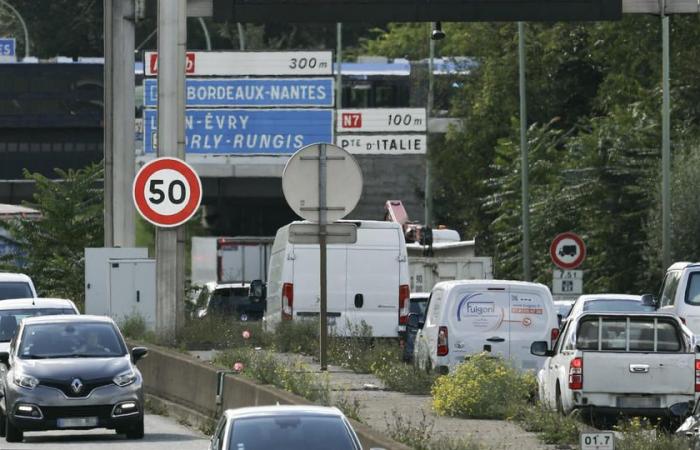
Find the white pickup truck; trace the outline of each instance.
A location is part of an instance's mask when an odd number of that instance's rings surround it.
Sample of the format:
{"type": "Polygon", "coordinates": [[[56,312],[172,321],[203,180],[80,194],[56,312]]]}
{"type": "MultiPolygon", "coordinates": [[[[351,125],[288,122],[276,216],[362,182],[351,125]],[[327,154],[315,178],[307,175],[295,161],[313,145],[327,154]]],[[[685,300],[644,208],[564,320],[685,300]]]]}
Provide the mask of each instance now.
{"type": "Polygon", "coordinates": [[[548,349],[548,341],[532,343],[531,352],[535,355],[548,357],[538,375],[540,399],[545,406],[567,414],[576,409],[583,410],[597,416],[607,416],[623,414],[656,417],[682,416],[691,411],[700,390],[700,360],[695,352],[695,340],[691,331],[674,315],[659,313],[585,313],[567,323],[553,350],[548,349]]]}

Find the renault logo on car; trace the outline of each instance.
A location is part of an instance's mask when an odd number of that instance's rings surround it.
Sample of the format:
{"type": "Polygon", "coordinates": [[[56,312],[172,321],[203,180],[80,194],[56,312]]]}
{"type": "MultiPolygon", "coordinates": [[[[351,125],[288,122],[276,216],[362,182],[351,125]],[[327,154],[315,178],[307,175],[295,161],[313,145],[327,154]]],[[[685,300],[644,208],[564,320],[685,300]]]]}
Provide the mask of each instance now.
{"type": "Polygon", "coordinates": [[[81,392],[83,388],[83,384],[81,380],[77,378],[75,378],[71,383],[71,388],[74,393],[77,394],[81,392]]]}

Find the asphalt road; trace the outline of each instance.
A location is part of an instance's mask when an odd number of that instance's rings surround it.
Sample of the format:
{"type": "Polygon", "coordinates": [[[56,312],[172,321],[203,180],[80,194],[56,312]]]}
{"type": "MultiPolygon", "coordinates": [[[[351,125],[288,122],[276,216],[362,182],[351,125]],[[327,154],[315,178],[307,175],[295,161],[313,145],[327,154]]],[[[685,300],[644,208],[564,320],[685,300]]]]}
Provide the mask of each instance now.
{"type": "Polygon", "coordinates": [[[131,450],[206,450],[210,441],[199,432],[179,424],[172,418],[154,415],[146,415],[145,422],[145,436],[143,440],[128,440],[122,435],[117,435],[113,430],[99,429],[84,431],[68,430],[64,431],[26,432],[23,443],[7,443],[4,438],[0,438],[0,449],[4,450],[47,449],[94,450],[126,449],[131,450]]]}

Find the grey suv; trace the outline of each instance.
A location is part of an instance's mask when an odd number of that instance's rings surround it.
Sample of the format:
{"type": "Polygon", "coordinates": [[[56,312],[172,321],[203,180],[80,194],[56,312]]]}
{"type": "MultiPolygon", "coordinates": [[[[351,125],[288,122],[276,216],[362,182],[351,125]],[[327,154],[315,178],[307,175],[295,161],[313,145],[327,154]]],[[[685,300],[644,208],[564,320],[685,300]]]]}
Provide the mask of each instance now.
{"type": "Polygon", "coordinates": [[[20,442],[23,438],[23,432],[58,429],[110,428],[135,440],[144,436],[144,424],[142,376],[134,363],[147,354],[147,349],[138,346],[129,352],[122,336],[112,319],[100,316],[45,316],[28,318],[22,321],[11,343],[9,352],[0,352],[0,362],[6,365],[0,384],[0,435],[5,435],[7,442],[20,442]]]}

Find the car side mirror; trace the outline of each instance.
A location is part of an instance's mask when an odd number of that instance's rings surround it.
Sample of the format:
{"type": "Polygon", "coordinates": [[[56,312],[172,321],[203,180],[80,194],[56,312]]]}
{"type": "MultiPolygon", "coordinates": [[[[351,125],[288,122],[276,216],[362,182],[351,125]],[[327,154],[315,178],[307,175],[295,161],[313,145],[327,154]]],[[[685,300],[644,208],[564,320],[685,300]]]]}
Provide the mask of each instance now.
{"type": "Polygon", "coordinates": [[[419,319],[418,314],[414,313],[409,313],[408,317],[407,318],[407,327],[416,329],[419,328],[419,319]]]}
{"type": "Polygon", "coordinates": [[[0,363],[2,363],[8,365],[9,365],[9,352],[0,352],[0,363]]]}
{"type": "Polygon", "coordinates": [[[131,355],[133,363],[135,364],[141,359],[142,359],[146,357],[148,353],[148,349],[144,347],[134,347],[131,352],[131,355]]]}
{"type": "Polygon", "coordinates": [[[657,300],[653,294],[643,294],[641,297],[641,301],[643,305],[648,306],[654,307],[654,308],[658,309],[659,305],[657,300]]]}
{"type": "Polygon", "coordinates": [[[266,286],[262,280],[253,280],[250,284],[249,295],[254,301],[258,301],[265,300],[266,296],[266,286]]]}
{"type": "Polygon", "coordinates": [[[554,352],[548,348],[549,344],[545,341],[536,341],[531,344],[530,353],[536,356],[541,356],[546,357],[554,355],[554,352]]]}

